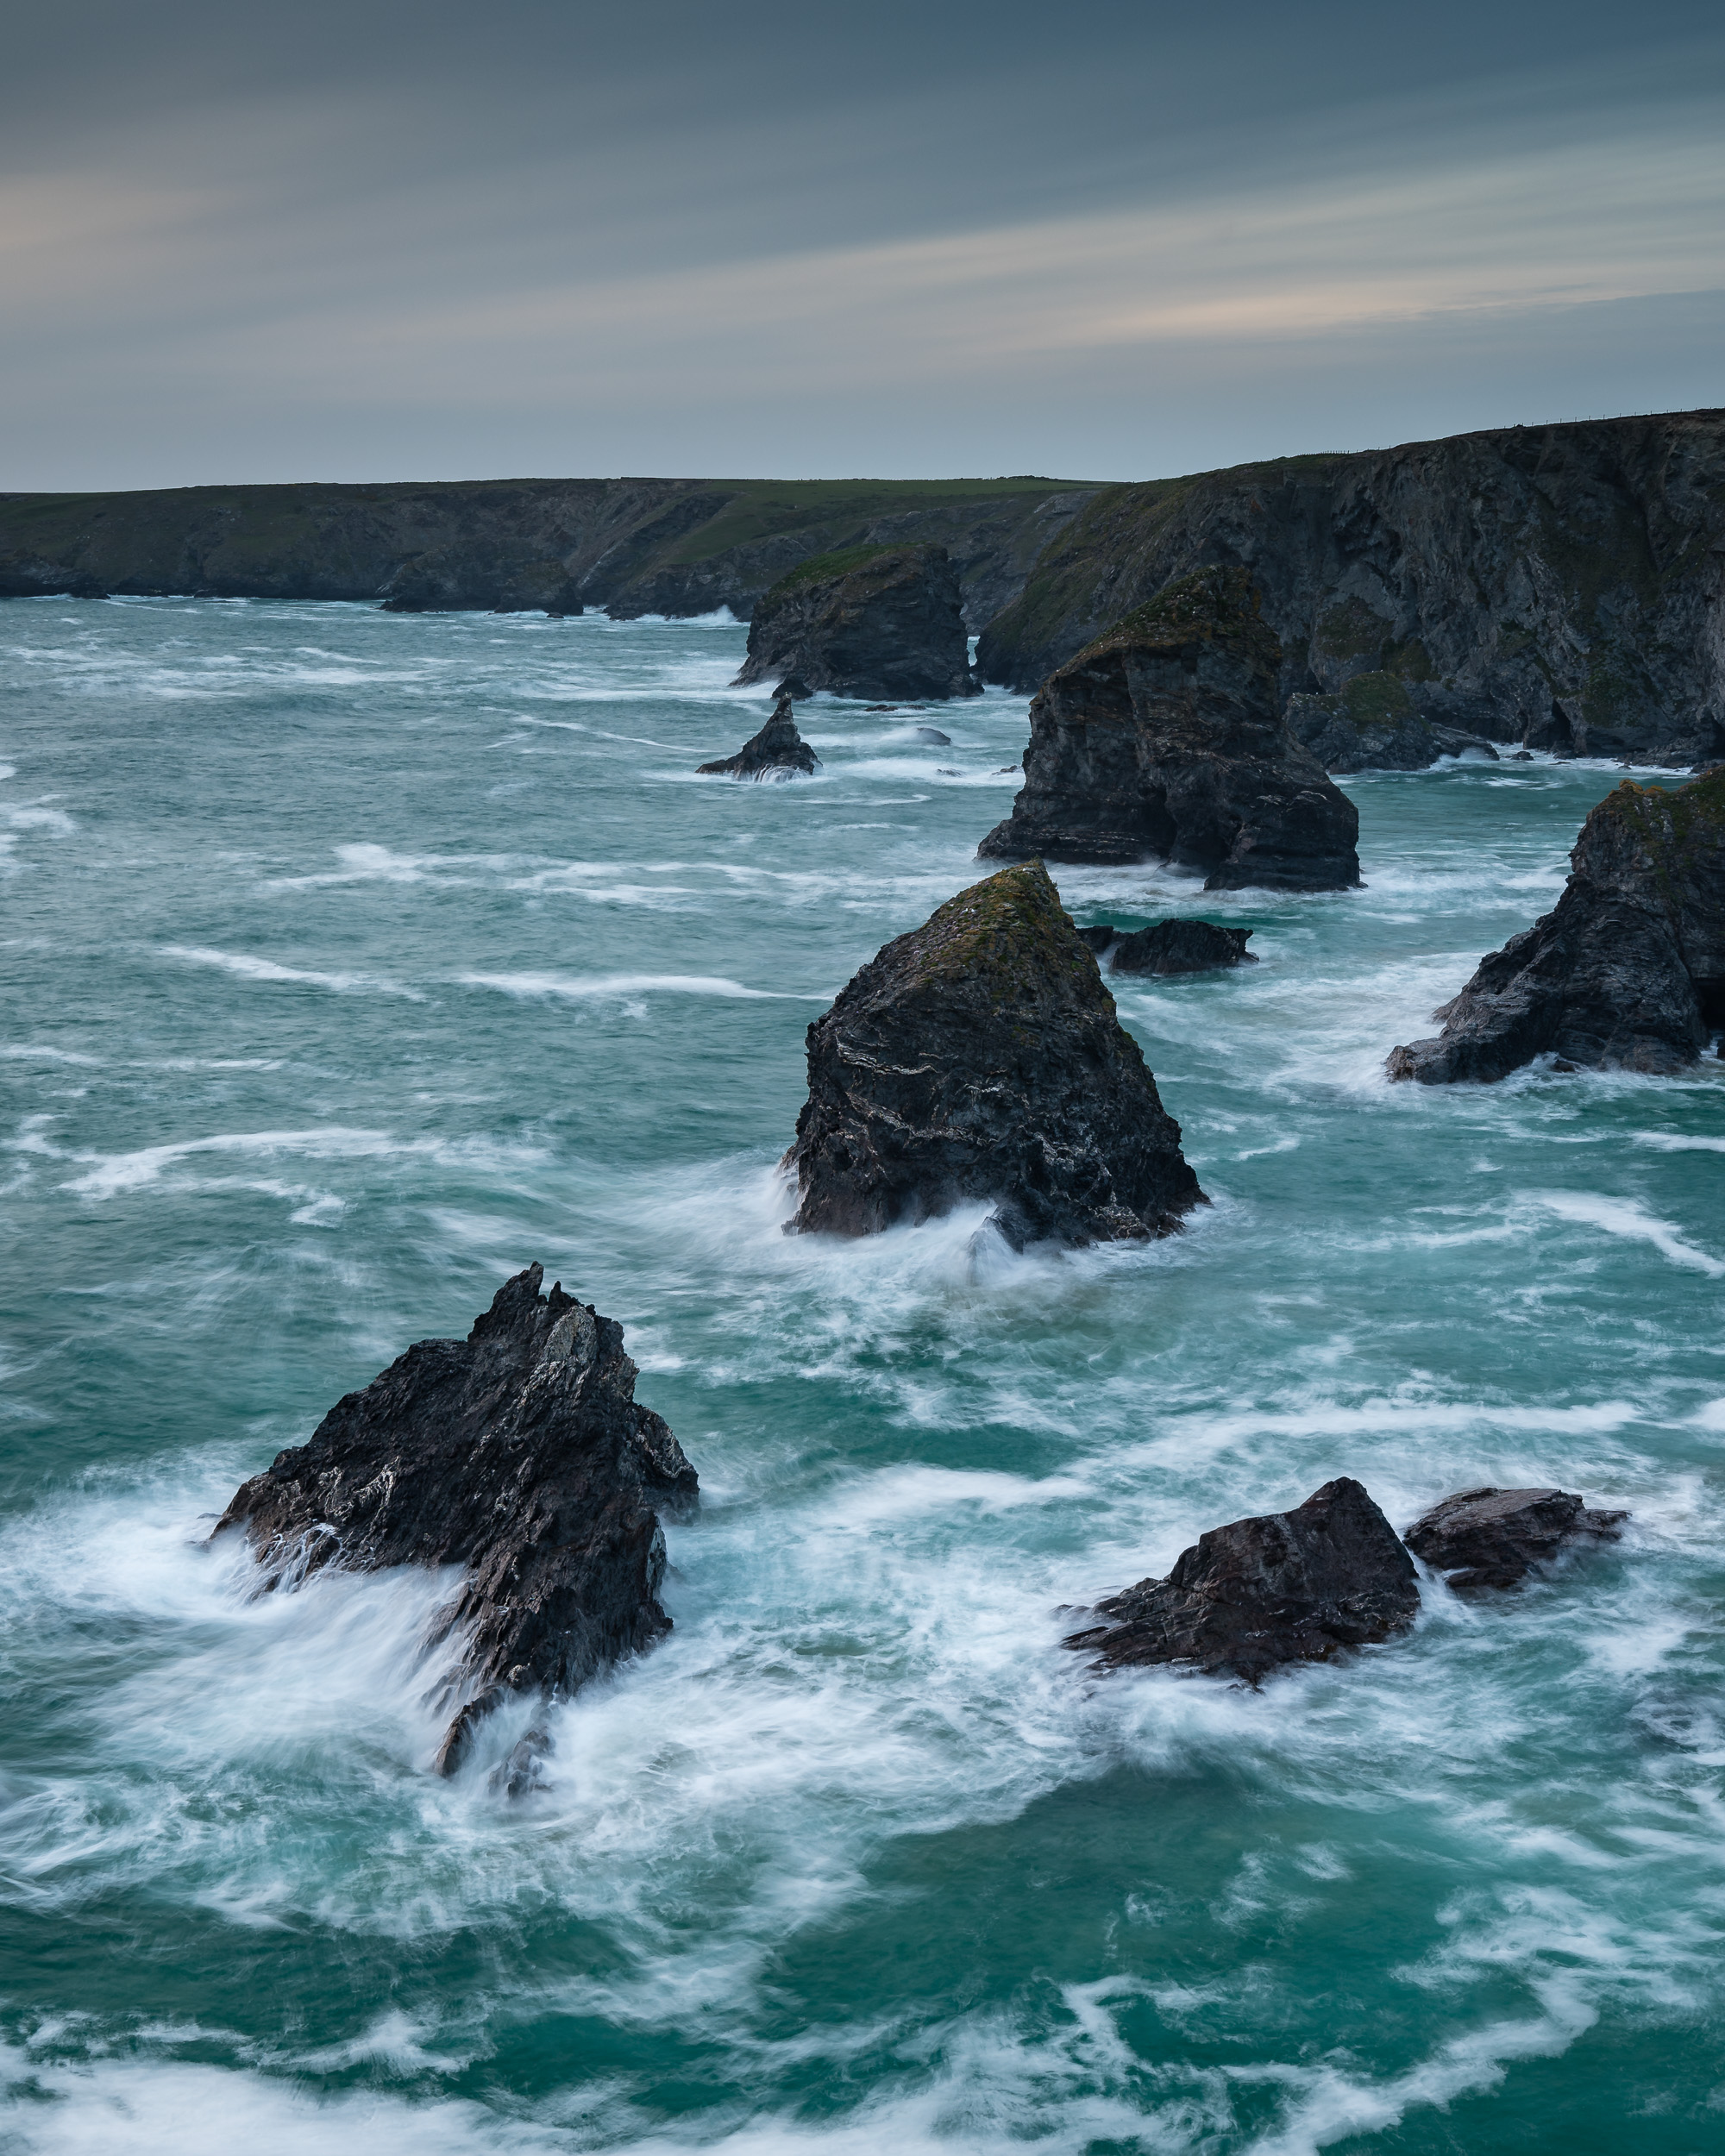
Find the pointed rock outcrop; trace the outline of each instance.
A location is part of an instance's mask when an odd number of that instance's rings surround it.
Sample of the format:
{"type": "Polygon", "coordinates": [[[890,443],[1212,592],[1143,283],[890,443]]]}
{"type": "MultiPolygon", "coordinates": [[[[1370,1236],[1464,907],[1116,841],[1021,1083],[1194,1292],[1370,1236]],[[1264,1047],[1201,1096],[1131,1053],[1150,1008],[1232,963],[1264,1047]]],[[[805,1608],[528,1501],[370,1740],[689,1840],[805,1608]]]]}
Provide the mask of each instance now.
{"type": "Polygon", "coordinates": [[[1669,1074],[1691,1064],[1725,1018],[1725,765],[1673,790],[1622,782],[1588,817],[1571,853],[1572,873],[1555,908],[1482,962],[1467,986],[1432,1015],[1443,1022],[1442,1034],[1394,1049],[1386,1064],[1391,1077],[1429,1083],[1497,1080],[1547,1050],[1572,1065],[1669,1074]]]}
{"type": "Polygon", "coordinates": [[[1105,1623],[1068,1636],[1067,1647],[1092,1653],[1104,1668],[1173,1663],[1210,1674],[1231,1674],[1255,1685],[1275,1667],[1297,1661],[1323,1660],[1402,1631],[1412,1623],[1420,1602],[1416,1569],[1385,1517],[1359,1482],[1343,1476],[1327,1483],[1298,1507],[1284,1513],[1250,1517],[1210,1531],[1181,1554],[1166,1579],[1148,1578],[1095,1606],[1105,1623]]]}
{"type": "Polygon", "coordinates": [[[771,587],[756,604],[750,620],[747,657],[735,685],[738,686],[794,674],[809,689],[866,700],[943,699],[981,694],[981,685],[970,670],[959,579],[944,546],[869,545],[807,560],[771,587]]]}
{"type": "Polygon", "coordinates": [[[812,775],[820,761],[800,736],[794,719],[792,691],[781,687],[772,714],[760,730],[733,757],[698,766],[697,775],[723,775],[743,780],[770,780],[787,779],[800,774],[812,775]]]}
{"type": "Polygon", "coordinates": [[[1001,872],[949,900],[920,928],[887,944],[807,1031],[809,1095],[784,1164],[796,1172],[800,1195],[793,1230],[858,1235],[942,1214],[968,1200],[994,1200],[999,1228],[1016,1247],[1042,1238],[1072,1244],[1162,1235],[1203,1197],[1138,1045],[1120,1024],[1112,999],[1040,861],[1001,872]]]}
{"type": "Polygon", "coordinates": [[[1173,583],[1050,676],[1032,704],[1025,783],[1010,816],[982,842],[982,857],[1124,863],[1153,859],[1202,874],[1206,888],[1345,889],[1358,885],[1358,811],[1283,721],[1277,681],[1281,647],[1259,614],[1258,592],[1245,570],[1211,567],[1173,583]]]}
{"type": "Polygon", "coordinates": [[[244,1529],[270,1588],[292,1588],[323,1565],[365,1572],[400,1565],[464,1565],[467,1577],[443,1617],[444,1637],[456,1643],[446,1686],[455,1713],[437,1758],[440,1772],[460,1765],[480,1720],[511,1690],[567,1695],[619,1658],[648,1647],[671,1626],[657,1598],[666,1557],[656,1506],[686,1509],[697,1499],[698,1478],[666,1423],[633,1400],[637,1368],[624,1351],[622,1327],[555,1287],[544,1296],[538,1263],[505,1282],[467,1338],[419,1341],[367,1386],[337,1402],[305,1445],[289,1449],[235,1493],[215,1532],[244,1529]]]}

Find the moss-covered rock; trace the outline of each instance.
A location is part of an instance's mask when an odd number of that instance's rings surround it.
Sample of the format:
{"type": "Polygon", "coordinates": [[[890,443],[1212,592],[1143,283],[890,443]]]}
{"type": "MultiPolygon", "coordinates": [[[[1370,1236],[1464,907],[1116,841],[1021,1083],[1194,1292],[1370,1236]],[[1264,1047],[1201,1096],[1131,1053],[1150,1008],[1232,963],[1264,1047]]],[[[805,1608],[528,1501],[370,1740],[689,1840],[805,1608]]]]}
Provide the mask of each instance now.
{"type": "Polygon", "coordinates": [[[784,1164],[796,1172],[800,1194],[794,1230],[859,1235],[943,1214],[968,1200],[993,1201],[999,1229],[1015,1246],[1042,1238],[1070,1244],[1166,1234],[1202,1196],[1138,1045],[1122,1028],[1092,953],[1073,927],[1041,862],[1002,871],[945,902],[922,927],[887,944],[807,1031],[809,1095],[784,1164]]]}

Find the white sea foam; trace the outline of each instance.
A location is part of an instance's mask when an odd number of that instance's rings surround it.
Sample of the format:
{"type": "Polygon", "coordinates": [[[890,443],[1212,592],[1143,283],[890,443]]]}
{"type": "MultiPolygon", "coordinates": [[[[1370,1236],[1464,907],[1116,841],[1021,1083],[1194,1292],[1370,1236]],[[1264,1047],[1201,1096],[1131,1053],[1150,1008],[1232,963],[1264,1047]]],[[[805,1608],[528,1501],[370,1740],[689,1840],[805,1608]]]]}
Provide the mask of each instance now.
{"type": "Polygon", "coordinates": [[[1716,1276],[1725,1274],[1725,1263],[1687,1239],[1677,1227],[1650,1214],[1642,1206],[1628,1200],[1589,1192],[1551,1191],[1527,1194],[1531,1201],[1568,1222],[1596,1229],[1609,1236],[1647,1242],[1672,1263],[1716,1276]]]}
{"type": "Polygon", "coordinates": [[[216,968],[239,978],[268,983],[291,983],[319,987],[338,993],[378,993],[423,1000],[419,991],[379,975],[354,972],[329,973],[291,967],[251,954],[226,952],[209,948],[163,945],[162,955],[187,963],[216,968]]]}
{"type": "Polygon", "coordinates": [[[633,997],[653,992],[736,1000],[829,1001],[827,997],[754,988],[724,976],[637,974],[576,976],[543,973],[473,974],[459,976],[464,985],[491,988],[511,995],[525,998],[552,997],[574,1000],[633,997]]]}

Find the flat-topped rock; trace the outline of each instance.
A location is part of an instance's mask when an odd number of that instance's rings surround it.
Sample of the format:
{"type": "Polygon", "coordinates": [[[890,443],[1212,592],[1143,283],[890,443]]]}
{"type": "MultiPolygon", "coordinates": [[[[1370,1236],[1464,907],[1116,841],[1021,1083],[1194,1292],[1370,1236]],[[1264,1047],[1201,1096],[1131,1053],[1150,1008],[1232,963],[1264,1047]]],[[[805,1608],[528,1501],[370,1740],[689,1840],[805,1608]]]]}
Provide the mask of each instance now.
{"type": "Polygon", "coordinates": [[[794,721],[791,691],[781,688],[771,716],[759,731],[732,757],[697,766],[697,775],[723,775],[742,780],[774,780],[812,774],[820,761],[800,736],[794,721]]]}
{"type": "Polygon", "coordinates": [[[235,1494],[216,1531],[244,1530],[268,1588],[293,1588],[323,1566],[367,1572],[401,1565],[463,1565],[467,1576],[443,1617],[443,1638],[461,1641],[444,1685],[455,1710],[438,1755],[438,1771],[451,1773],[467,1753],[476,1724],[511,1691],[565,1695],[623,1657],[644,1650],[671,1626],[657,1596],[666,1557],[656,1506],[685,1509],[696,1501],[698,1477],[665,1422],[633,1399],[637,1368],[624,1351],[622,1327],[555,1286],[543,1296],[538,1263],[506,1282],[466,1338],[419,1341],[367,1387],[340,1400],[305,1445],[288,1449],[235,1494]]]}
{"type": "Polygon", "coordinates": [[[1206,888],[1346,889],[1359,884],[1357,810],[1283,722],[1277,682],[1281,647],[1259,614],[1258,592],[1245,570],[1209,567],[1170,585],[1051,675],[1032,704],[1024,785],[1010,816],[982,842],[982,857],[1124,863],[1157,860],[1203,874],[1206,888]]]}
{"type": "Polygon", "coordinates": [[[942,545],[862,546],[803,561],[758,600],[750,620],[747,656],[736,686],[794,675],[803,695],[817,690],[864,700],[931,700],[981,694],[981,685],[970,669],[959,577],[942,545]]]}
{"type": "Polygon", "coordinates": [[[1616,1539],[1627,1512],[1589,1510],[1581,1497],[1553,1487],[1515,1489],[1484,1487],[1452,1495],[1428,1510],[1405,1532],[1407,1547],[1446,1577],[1448,1586],[1464,1596],[1515,1587],[1537,1564],[1552,1560],[1573,1543],[1616,1539]]]}
{"type": "Polygon", "coordinates": [[[1360,1483],[1345,1476],[1327,1483],[1298,1507],[1284,1513],[1249,1517],[1208,1532],[1180,1556],[1166,1579],[1148,1578],[1095,1606],[1104,1623],[1072,1634],[1063,1643],[1110,1668],[1172,1663],[1209,1674],[1230,1674],[1255,1685],[1275,1668],[1292,1662],[1321,1660],[1389,1637],[1411,1625],[1420,1602],[1416,1570],[1387,1520],[1360,1483]]]}
{"type": "Polygon", "coordinates": [[[999,874],[950,899],[920,928],[887,944],[807,1031],[809,1094],[784,1164],[797,1174],[800,1199],[792,1230],[859,1235],[939,1215],[969,1200],[992,1200],[1000,1231],[1017,1247],[1040,1238],[1073,1244],[1166,1234],[1203,1197],[1138,1045],[1121,1025],[1093,956],[1074,929],[1042,864],[1037,861],[999,874]]]}
{"type": "Polygon", "coordinates": [[[1691,1065],[1725,1018],[1725,765],[1673,790],[1623,782],[1590,812],[1571,853],[1572,873],[1555,908],[1482,962],[1465,988],[1432,1015],[1444,1023],[1441,1034],[1394,1049],[1386,1065],[1391,1077],[1430,1084],[1497,1080],[1546,1051],[1575,1066],[1668,1074],[1691,1065]]]}

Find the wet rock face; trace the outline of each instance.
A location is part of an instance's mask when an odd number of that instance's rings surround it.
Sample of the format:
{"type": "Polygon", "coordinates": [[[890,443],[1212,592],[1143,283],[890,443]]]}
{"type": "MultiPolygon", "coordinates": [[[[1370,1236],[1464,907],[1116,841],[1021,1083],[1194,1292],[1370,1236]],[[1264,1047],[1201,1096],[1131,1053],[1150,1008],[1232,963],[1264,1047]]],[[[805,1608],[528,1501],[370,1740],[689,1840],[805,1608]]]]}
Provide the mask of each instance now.
{"type": "Polygon", "coordinates": [[[1074,929],[1041,862],[1034,862],[994,876],[945,903],[923,927],[886,945],[808,1031],[809,1095],[784,1164],[796,1172],[801,1197],[792,1230],[859,1235],[943,1214],[964,1200],[994,1200],[999,1228],[1016,1247],[1040,1238],[1075,1244],[1165,1234],[1202,1196],[1138,1044],[1121,1027],[1093,956],[1074,929]]]}
{"type": "Polygon", "coordinates": [[[686,1509],[698,1496],[697,1476],[663,1420],[633,1401],[636,1367],[624,1351],[622,1327],[555,1287],[546,1297],[536,1263],[505,1283],[466,1338],[419,1341],[368,1386],[339,1401],[304,1445],[288,1450],[235,1493],[215,1532],[243,1528],[270,1587],[293,1587],[324,1564],[355,1570],[461,1564],[467,1576],[443,1619],[456,1656],[447,1681],[451,1705],[461,1702],[439,1752],[439,1771],[452,1772],[465,1755],[479,1720],[511,1690],[566,1695],[624,1656],[645,1649],[670,1626],[657,1597],[665,1557],[656,1506],[686,1509]]]}
{"type": "Polygon", "coordinates": [[[982,856],[1121,863],[1154,859],[1203,874],[1206,888],[1346,889],[1359,884],[1357,810],[1283,722],[1277,682],[1280,647],[1259,616],[1257,591],[1244,570],[1208,568],[1170,586],[1051,676],[1032,704],[1025,783],[1010,817],[982,840],[982,856]]]}
{"type": "Polygon", "coordinates": [[[1487,1487],[1452,1495],[1427,1512],[1407,1530],[1404,1539],[1410,1550],[1447,1578],[1447,1584],[1458,1594],[1470,1595],[1515,1587],[1535,1564],[1548,1561],[1575,1543],[1617,1539],[1626,1512],[1588,1510],[1582,1497],[1552,1488],[1506,1489],[1487,1487]]]}
{"type": "Polygon", "coordinates": [[[1725,1022],[1725,766],[1677,789],[1622,785],[1590,813],[1571,854],[1572,873],[1555,909],[1483,962],[1462,992],[1433,1014],[1443,1022],[1442,1034],[1394,1049],[1386,1064],[1391,1077],[1429,1083],[1496,1080],[1548,1050],[1571,1065],[1669,1074],[1694,1062],[1714,1030],[1725,1022]]]}
{"type": "Polygon", "coordinates": [[[1293,1511],[1245,1519],[1211,1531],[1180,1555],[1167,1579],[1147,1579],[1095,1606],[1107,1622],[1069,1636],[1066,1646],[1092,1653],[1104,1668],[1176,1663],[1210,1674],[1231,1674],[1255,1684],[1280,1664],[1322,1659],[1405,1630],[1417,1612],[1419,1595],[1415,1567],[1383,1514],[1358,1482],[1345,1477],[1328,1482],[1293,1511]]]}
{"type": "Polygon", "coordinates": [[[800,774],[812,775],[819,760],[800,736],[794,719],[792,691],[781,687],[772,714],[760,730],[732,757],[697,766],[697,775],[722,775],[755,780],[787,779],[800,774]]]}
{"type": "Polygon", "coordinates": [[[1110,972],[1129,975],[1162,976],[1231,968],[1258,962],[1245,947],[1254,932],[1192,918],[1170,918],[1138,931],[1123,932],[1106,924],[1078,931],[1099,958],[1106,954],[1110,972]]]}
{"type": "Polygon", "coordinates": [[[1415,705],[1407,683],[1399,675],[1375,671],[1351,676],[1342,690],[1328,694],[1302,693],[1289,698],[1285,718],[1291,730],[1330,774],[1368,770],[1416,770],[1428,768],[1441,757],[1474,754],[1495,762],[1498,751],[1483,736],[1432,723],[1415,705]]]}
{"type": "Polygon", "coordinates": [[[970,669],[958,577],[943,546],[863,548],[809,560],[775,585],[757,602],[750,623],[747,657],[736,685],[746,685],[794,674],[811,689],[865,700],[944,699],[982,693],[970,669]]]}

